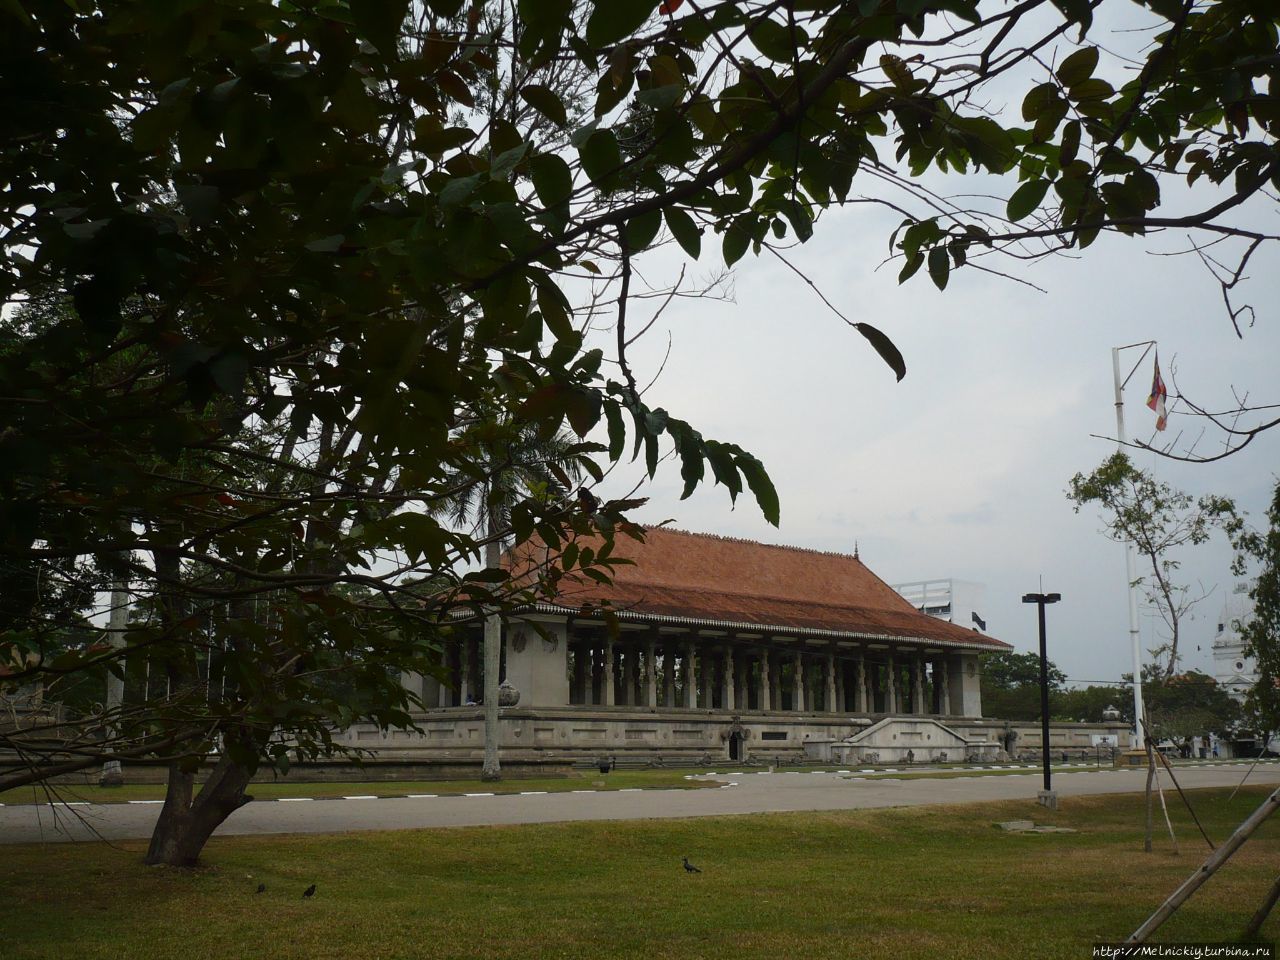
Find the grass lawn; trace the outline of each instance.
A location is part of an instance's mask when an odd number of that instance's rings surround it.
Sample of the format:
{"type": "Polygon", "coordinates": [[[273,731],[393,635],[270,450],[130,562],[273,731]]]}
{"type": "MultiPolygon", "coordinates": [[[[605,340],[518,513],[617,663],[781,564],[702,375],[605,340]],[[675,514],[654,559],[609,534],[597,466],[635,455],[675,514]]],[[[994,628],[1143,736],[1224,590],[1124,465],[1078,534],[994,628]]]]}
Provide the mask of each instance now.
{"type": "MultiPolygon", "coordinates": [[[[485,783],[478,780],[420,781],[313,782],[267,781],[253,783],[247,792],[257,799],[266,800],[288,797],[324,798],[350,796],[396,797],[417,794],[457,795],[476,792],[517,793],[524,791],[556,792],[587,789],[614,790],[632,788],[660,789],[718,787],[717,783],[696,782],[685,778],[687,774],[706,771],[683,769],[648,769],[644,770],[618,770],[603,776],[596,771],[576,771],[569,777],[503,780],[495,783],[485,783]]],[[[87,785],[60,785],[52,789],[57,800],[105,803],[165,798],[164,784],[135,784],[109,788],[87,785]]],[[[0,792],[0,804],[46,803],[52,798],[44,787],[37,785],[0,792]]]]}
{"type": "MultiPolygon", "coordinates": [[[[1184,852],[1175,857],[1164,838],[1153,855],[1142,854],[1139,795],[1067,799],[1055,814],[1026,800],[965,806],[675,820],[582,823],[338,835],[216,839],[206,849],[207,866],[194,872],[141,867],[142,843],[0,847],[0,954],[8,960],[43,958],[384,960],[388,958],[799,958],[1085,958],[1094,940],[1122,939],[1195,867],[1206,852],[1184,813],[1173,810],[1184,852]],[[993,821],[1025,818],[1078,828],[1077,834],[1015,835],[993,830],[993,821]],[[679,863],[685,854],[705,872],[687,876],[679,863]],[[304,902],[300,892],[313,881],[319,892],[304,902]]],[[[1238,933],[1280,868],[1280,818],[1275,818],[1161,930],[1158,939],[1181,942],[1227,939],[1238,933]]],[[[1197,791],[1192,795],[1211,835],[1220,840],[1259,803],[1266,790],[1247,787],[1229,804],[1226,791],[1197,791]]],[[[1263,934],[1274,940],[1280,930],[1280,916],[1273,916],[1263,934]]]]}

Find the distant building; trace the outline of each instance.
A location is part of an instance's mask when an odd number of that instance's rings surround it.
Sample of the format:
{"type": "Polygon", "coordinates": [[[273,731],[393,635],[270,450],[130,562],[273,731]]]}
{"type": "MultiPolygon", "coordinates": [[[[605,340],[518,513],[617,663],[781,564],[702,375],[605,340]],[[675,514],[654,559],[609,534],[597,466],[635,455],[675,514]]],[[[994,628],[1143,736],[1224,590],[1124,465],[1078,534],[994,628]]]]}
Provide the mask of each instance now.
{"type": "MultiPolygon", "coordinates": [[[[508,615],[504,627],[504,676],[519,699],[503,711],[500,732],[504,761],[554,758],[679,756],[742,761],[750,755],[803,757],[807,740],[840,741],[885,720],[910,719],[910,728],[878,728],[900,747],[918,735],[920,757],[938,753],[941,719],[973,741],[955,756],[991,755],[998,747],[993,725],[982,721],[979,655],[1012,649],[992,636],[922,614],[863,564],[859,557],[655,527],[647,530],[642,543],[619,535],[612,557],[632,561],[615,567],[611,582],[600,583],[574,570],[560,579],[556,592],[508,615]]],[[[356,745],[403,752],[404,759],[472,760],[483,743],[482,716],[468,701],[482,688],[481,620],[456,625],[437,676],[404,675],[403,683],[422,704],[423,737],[360,725],[348,732],[356,745]]],[[[508,553],[503,560],[518,580],[538,574],[549,556],[535,541],[508,553]]],[[[584,538],[578,547],[599,547],[584,538]]]]}
{"type": "Polygon", "coordinates": [[[1218,620],[1217,629],[1212,646],[1215,680],[1235,699],[1242,702],[1250,688],[1257,682],[1258,674],[1255,662],[1245,654],[1245,643],[1237,628],[1238,623],[1249,619],[1253,613],[1253,604],[1248,595],[1250,584],[1241,582],[1235,585],[1233,591],[1227,596],[1218,620]]]}
{"type": "Polygon", "coordinates": [[[916,581],[891,585],[895,590],[918,610],[928,615],[965,628],[975,628],[986,633],[986,621],[981,612],[985,609],[985,586],[979,583],[951,578],[916,581]]]}

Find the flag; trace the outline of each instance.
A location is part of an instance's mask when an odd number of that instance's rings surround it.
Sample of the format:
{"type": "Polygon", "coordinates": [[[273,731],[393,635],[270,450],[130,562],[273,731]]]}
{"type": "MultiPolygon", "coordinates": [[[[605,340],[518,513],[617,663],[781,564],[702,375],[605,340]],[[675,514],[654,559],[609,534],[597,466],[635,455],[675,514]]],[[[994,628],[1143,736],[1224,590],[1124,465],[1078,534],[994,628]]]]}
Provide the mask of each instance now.
{"type": "Polygon", "coordinates": [[[1150,395],[1146,405],[1157,414],[1156,430],[1161,431],[1166,430],[1167,420],[1166,402],[1167,390],[1160,373],[1157,353],[1155,360],[1153,380],[1150,395]]]}

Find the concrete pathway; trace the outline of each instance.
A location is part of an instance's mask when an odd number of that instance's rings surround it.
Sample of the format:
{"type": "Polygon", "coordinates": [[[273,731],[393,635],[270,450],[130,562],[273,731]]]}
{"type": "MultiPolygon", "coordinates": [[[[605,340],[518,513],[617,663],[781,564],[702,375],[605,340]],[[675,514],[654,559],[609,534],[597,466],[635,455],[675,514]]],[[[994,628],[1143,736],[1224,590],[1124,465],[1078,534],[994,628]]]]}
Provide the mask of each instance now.
{"type": "MultiPolygon", "coordinates": [[[[343,798],[249,803],[219,828],[217,835],[324,833],[574,821],[700,817],[772,812],[834,810],[958,803],[1035,798],[1042,781],[1039,772],[990,776],[908,779],[860,779],[854,774],[782,772],[770,773],[742,772],[710,775],[720,789],[591,791],[438,797],[425,795],[397,798],[343,798]]],[[[161,806],[157,801],[95,805],[21,805],[0,807],[0,843],[52,842],[92,838],[133,839],[148,838],[161,806]]],[[[1052,784],[1061,797],[1136,792],[1143,790],[1145,770],[1055,772],[1052,784]]],[[[1184,788],[1234,786],[1242,780],[1244,767],[1181,768],[1177,775],[1184,788]]],[[[1247,782],[1252,785],[1280,785],[1280,766],[1269,764],[1257,767],[1247,782]]]]}

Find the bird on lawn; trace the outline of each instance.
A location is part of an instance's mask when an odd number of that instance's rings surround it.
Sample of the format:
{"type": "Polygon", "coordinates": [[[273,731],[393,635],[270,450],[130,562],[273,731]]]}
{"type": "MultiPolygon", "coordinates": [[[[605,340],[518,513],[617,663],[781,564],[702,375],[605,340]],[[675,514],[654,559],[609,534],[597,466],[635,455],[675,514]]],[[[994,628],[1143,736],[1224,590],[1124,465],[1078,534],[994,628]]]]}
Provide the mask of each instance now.
{"type": "Polygon", "coordinates": [[[302,898],[306,899],[311,897],[315,894],[316,890],[316,884],[312,883],[302,894],[302,898]]]}
{"type": "Polygon", "coordinates": [[[684,868],[687,873],[701,873],[702,871],[696,866],[690,863],[687,857],[682,858],[684,868]]]}
{"type": "Polygon", "coordinates": [[[256,894],[261,894],[265,892],[266,888],[265,883],[260,883],[257,887],[256,894]]]}

